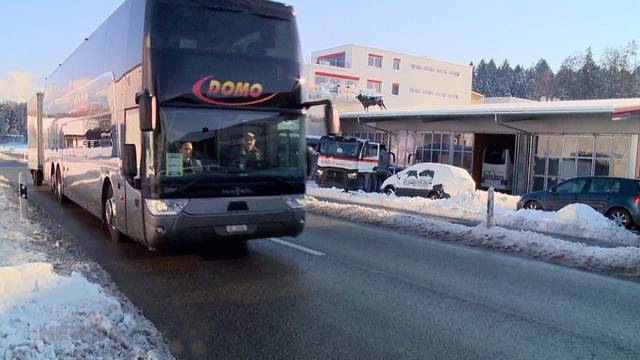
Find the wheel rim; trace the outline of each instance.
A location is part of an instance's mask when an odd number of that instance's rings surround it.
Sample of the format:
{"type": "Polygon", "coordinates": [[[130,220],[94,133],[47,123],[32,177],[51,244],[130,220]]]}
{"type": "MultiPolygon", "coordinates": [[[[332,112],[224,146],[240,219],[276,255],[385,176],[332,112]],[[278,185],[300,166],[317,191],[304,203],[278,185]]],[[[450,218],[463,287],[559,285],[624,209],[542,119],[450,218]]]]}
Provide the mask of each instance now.
{"type": "Polygon", "coordinates": [[[541,207],[538,203],[534,202],[529,202],[525,207],[526,209],[533,210],[540,210],[541,208],[541,207]]]}
{"type": "Polygon", "coordinates": [[[629,222],[629,218],[628,217],[624,212],[620,211],[613,211],[615,212],[611,213],[610,218],[613,222],[620,226],[624,226],[625,227],[627,226],[629,222]]]}
{"type": "Polygon", "coordinates": [[[56,181],[56,190],[58,197],[62,197],[63,192],[62,187],[63,186],[62,183],[60,176],[57,176],[56,181]]]}
{"type": "Polygon", "coordinates": [[[113,197],[109,198],[105,201],[104,209],[105,215],[105,222],[108,227],[113,230],[115,230],[115,225],[114,218],[113,213],[114,215],[115,202],[113,197]]]}

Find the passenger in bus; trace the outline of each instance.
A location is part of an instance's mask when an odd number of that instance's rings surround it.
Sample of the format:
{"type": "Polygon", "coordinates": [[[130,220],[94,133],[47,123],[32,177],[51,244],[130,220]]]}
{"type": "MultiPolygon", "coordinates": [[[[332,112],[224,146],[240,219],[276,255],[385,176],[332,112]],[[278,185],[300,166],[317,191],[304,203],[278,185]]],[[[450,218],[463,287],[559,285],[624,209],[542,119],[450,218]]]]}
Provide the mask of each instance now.
{"type": "Polygon", "coordinates": [[[240,169],[251,169],[260,168],[263,164],[264,157],[261,151],[256,145],[256,137],[255,133],[250,131],[246,131],[243,136],[243,142],[242,147],[239,153],[236,157],[236,160],[239,165],[240,169]]]}
{"type": "Polygon", "coordinates": [[[201,161],[197,159],[193,158],[193,146],[192,142],[183,142],[180,146],[179,150],[182,155],[183,159],[183,169],[184,173],[202,173],[203,169],[201,161]]]}

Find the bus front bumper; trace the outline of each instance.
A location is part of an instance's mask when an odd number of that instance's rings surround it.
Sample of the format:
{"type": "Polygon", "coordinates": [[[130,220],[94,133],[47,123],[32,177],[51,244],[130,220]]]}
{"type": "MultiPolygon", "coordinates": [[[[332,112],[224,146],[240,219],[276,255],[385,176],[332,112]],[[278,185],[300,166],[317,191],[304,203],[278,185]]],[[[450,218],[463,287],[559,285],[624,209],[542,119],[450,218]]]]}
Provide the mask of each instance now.
{"type": "Polygon", "coordinates": [[[304,230],[305,214],[304,210],[282,210],[278,211],[216,214],[200,214],[196,215],[184,213],[174,216],[154,216],[146,212],[145,227],[147,245],[151,248],[155,248],[165,245],[196,241],[237,240],[245,240],[261,238],[288,236],[297,236],[304,230]]]}

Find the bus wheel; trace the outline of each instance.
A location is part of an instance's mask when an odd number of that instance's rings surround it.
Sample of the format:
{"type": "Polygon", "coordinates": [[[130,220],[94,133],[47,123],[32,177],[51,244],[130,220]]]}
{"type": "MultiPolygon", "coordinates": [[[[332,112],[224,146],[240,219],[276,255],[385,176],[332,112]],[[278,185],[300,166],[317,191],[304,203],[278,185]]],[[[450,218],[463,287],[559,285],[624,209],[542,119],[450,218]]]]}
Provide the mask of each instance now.
{"type": "Polygon", "coordinates": [[[123,241],[123,236],[120,232],[116,227],[116,200],[111,186],[110,185],[106,193],[103,197],[103,222],[109,234],[112,241],[117,243],[123,241]]]}
{"type": "Polygon", "coordinates": [[[64,188],[63,179],[59,168],[57,172],[56,170],[55,185],[55,191],[56,197],[59,203],[61,204],[65,203],[67,199],[65,195],[64,194],[64,188]]]}
{"type": "Polygon", "coordinates": [[[40,170],[35,170],[33,174],[33,177],[34,185],[39,186],[41,186],[43,182],[43,172],[40,170]]]}

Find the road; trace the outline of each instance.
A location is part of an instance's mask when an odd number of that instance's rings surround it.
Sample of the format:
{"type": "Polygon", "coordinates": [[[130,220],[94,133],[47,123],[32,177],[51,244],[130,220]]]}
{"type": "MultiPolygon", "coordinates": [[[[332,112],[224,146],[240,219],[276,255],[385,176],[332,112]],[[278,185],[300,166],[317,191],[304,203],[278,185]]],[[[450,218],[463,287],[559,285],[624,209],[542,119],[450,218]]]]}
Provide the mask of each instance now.
{"type": "MultiPolygon", "coordinates": [[[[248,358],[307,359],[351,358],[356,359],[477,359],[640,359],[640,283],[633,282],[549,264],[525,258],[398,233],[379,228],[308,215],[308,229],[297,239],[258,240],[250,242],[246,249],[224,245],[191,245],[181,251],[149,252],[145,247],[132,243],[112,244],[97,220],[74,204],[59,206],[50,192],[43,187],[30,190],[30,199],[59,221],[82,249],[108,272],[119,287],[167,337],[173,354],[179,359],[248,358]]],[[[0,160],[0,174],[14,181],[21,164],[0,160]]]]}

